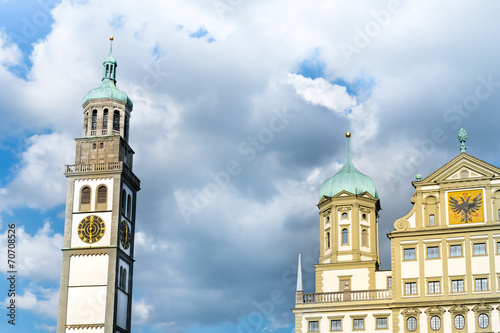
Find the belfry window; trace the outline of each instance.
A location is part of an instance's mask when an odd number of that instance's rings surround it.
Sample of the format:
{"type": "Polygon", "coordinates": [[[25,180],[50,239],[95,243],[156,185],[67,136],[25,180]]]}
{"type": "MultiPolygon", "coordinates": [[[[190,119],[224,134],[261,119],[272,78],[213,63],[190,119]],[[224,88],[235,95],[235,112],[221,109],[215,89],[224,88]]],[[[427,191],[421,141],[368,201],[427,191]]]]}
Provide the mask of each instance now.
{"type": "Polygon", "coordinates": [[[114,111],[113,120],[113,130],[115,131],[119,131],[120,129],[120,114],[118,110],[116,110],[114,111]]]}
{"type": "Polygon", "coordinates": [[[91,130],[96,130],[97,126],[97,110],[93,110],[92,113],[92,117],[91,130]]]}
{"type": "Polygon", "coordinates": [[[331,233],[327,232],[327,248],[330,248],[330,234],[331,233]]]}
{"type": "Polygon", "coordinates": [[[435,225],[435,215],[433,214],[432,213],[429,217],[429,225],[435,225]]]}
{"type": "Polygon", "coordinates": [[[127,202],[127,216],[130,220],[131,206],[131,197],[132,196],[128,195],[127,202]]]}
{"type": "Polygon", "coordinates": [[[103,120],[102,129],[107,129],[108,127],[108,109],[105,109],[103,113],[103,120]]]}
{"type": "Polygon", "coordinates": [[[87,186],[82,188],[80,196],[80,210],[84,211],[89,210],[90,210],[91,192],[91,191],[90,187],[87,186]]]}
{"type": "Polygon", "coordinates": [[[342,231],[342,244],[348,244],[348,231],[345,227],[342,231]]]}
{"type": "Polygon", "coordinates": [[[97,194],[96,209],[99,210],[106,210],[107,206],[106,204],[107,202],[107,190],[106,186],[102,185],[97,190],[97,194]]]}
{"type": "Polygon", "coordinates": [[[122,203],[122,208],[123,214],[125,214],[126,206],[126,192],[124,188],[122,191],[122,196],[121,198],[122,200],[121,205],[122,203]]]}

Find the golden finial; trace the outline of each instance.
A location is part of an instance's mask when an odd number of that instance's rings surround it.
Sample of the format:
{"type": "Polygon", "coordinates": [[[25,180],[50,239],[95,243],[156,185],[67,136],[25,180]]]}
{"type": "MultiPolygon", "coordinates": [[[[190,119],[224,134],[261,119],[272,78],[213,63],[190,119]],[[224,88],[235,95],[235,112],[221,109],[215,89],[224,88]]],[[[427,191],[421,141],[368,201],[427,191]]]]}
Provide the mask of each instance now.
{"type": "Polygon", "coordinates": [[[112,35],[108,38],[112,41],[114,40],[114,37],[112,35]]]}
{"type": "Polygon", "coordinates": [[[350,132],[346,132],[345,136],[348,138],[352,137],[351,136],[351,133],[350,132]]]}

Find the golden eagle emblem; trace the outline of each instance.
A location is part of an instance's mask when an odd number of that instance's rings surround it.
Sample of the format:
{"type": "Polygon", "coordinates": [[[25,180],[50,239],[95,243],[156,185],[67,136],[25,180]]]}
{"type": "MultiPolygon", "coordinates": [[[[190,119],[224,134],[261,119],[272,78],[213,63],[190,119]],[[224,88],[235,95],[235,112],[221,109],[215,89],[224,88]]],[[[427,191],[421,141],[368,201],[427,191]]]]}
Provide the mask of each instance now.
{"type": "Polygon", "coordinates": [[[466,223],[473,222],[473,217],[477,217],[477,213],[482,207],[482,193],[477,194],[473,199],[472,194],[470,195],[467,193],[463,193],[463,195],[456,198],[449,196],[449,203],[450,209],[455,214],[460,216],[460,223],[466,223]]]}

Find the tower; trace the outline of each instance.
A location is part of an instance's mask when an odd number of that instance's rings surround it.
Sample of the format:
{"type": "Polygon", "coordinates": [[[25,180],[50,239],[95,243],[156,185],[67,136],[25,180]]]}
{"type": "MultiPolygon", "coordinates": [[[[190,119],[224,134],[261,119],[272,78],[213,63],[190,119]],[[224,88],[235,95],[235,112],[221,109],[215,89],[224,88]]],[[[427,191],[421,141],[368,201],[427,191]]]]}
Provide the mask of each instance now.
{"type": "Polygon", "coordinates": [[[320,254],[319,263],[316,267],[316,292],[337,292],[347,290],[366,290],[375,289],[375,271],[379,268],[378,231],[378,212],[380,208],[378,193],[372,179],[358,171],[354,166],[350,158],[349,143],[350,133],[347,131],[347,153],[344,165],[335,175],[324,182],[319,190],[320,228],[320,254]]]}
{"type": "Polygon", "coordinates": [[[103,63],[103,76],[101,86],[90,91],[83,99],[82,103],[84,120],[82,137],[75,139],[76,143],[75,164],[66,166],[65,174],[68,180],[66,204],[63,255],[57,332],[100,333],[130,332],[131,320],[135,218],[137,193],[140,189],[140,181],[132,171],[134,152],[128,144],[129,132],[129,121],[133,105],[127,94],[116,88],[116,73],[117,63],[112,54],[113,37],[110,37],[110,51],[103,63]]]}

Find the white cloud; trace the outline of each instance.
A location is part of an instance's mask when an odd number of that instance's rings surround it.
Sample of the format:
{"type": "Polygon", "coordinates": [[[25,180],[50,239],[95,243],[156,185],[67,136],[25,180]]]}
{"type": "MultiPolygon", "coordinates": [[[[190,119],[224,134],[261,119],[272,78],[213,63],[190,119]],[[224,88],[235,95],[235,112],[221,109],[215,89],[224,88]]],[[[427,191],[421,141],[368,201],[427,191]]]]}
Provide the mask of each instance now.
{"type": "MultiPolygon", "coordinates": [[[[16,304],[21,309],[30,311],[44,318],[56,319],[57,317],[59,300],[59,289],[48,289],[38,286],[32,286],[25,289],[22,294],[20,293],[16,295],[16,304]]],[[[8,297],[4,302],[6,306],[10,300],[8,297]]]]}
{"type": "Polygon", "coordinates": [[[64,202],[66,190],[66,182],[64,178],[64,164],[74,164],[74,142],[70,138],[67,133],[54,133],[50,134],[35,135],[27,139],[28,149],[21,154],[21,159],[16,171],[14,178],[7,187],[1,189],[0,194],[0,210],[9,210],[13,208],[21,206],[42,209],[42,210],[51,208],[56,205],[64,202]]]}
{"type": "Polygon", "coordinates": [[[315,79],[307,78],[297,74],[288,74],[288,80],[294,87],[298,95],[308,102],[326,107],[332,111],[341,115],[345,115],[349,110],[351,108],[357,105],[356,98],[349,95],[345,86],[341,86],[336,84],[332,84],[323,78],[317,78],[315,79]]]}
{"type": "Polygon", "coordinates": [[[132,312],[133,316],[132,320],[134,324],[141,324],[146,322],[149,318],[149,314],[152,308],[152,306],[148,304],[149,302],[143,299],[134,299],[132,304],[133,306],[132,312]]]}
{"type": "MultiPolygon", "coordinates": [[[[60,233],[56,233],[52,230],[49,222],[45,222],[42,228],[38,230],[35,235],[31,235],[26,232],[24,226],[17,224],[15,229],[16,241],[16,246],[15,250],[16,254],[15,264],[20,276],[40,280],[59,281],[62,254],[60,250],[63,243],[63,237],[60,233]]],[[[0,237],[0,251],[7,254],[7,237],[8,229],[0,237]]],[[[3,272],[7,271],[7,261],[2,261],[0,264],[3,272]]]]}

